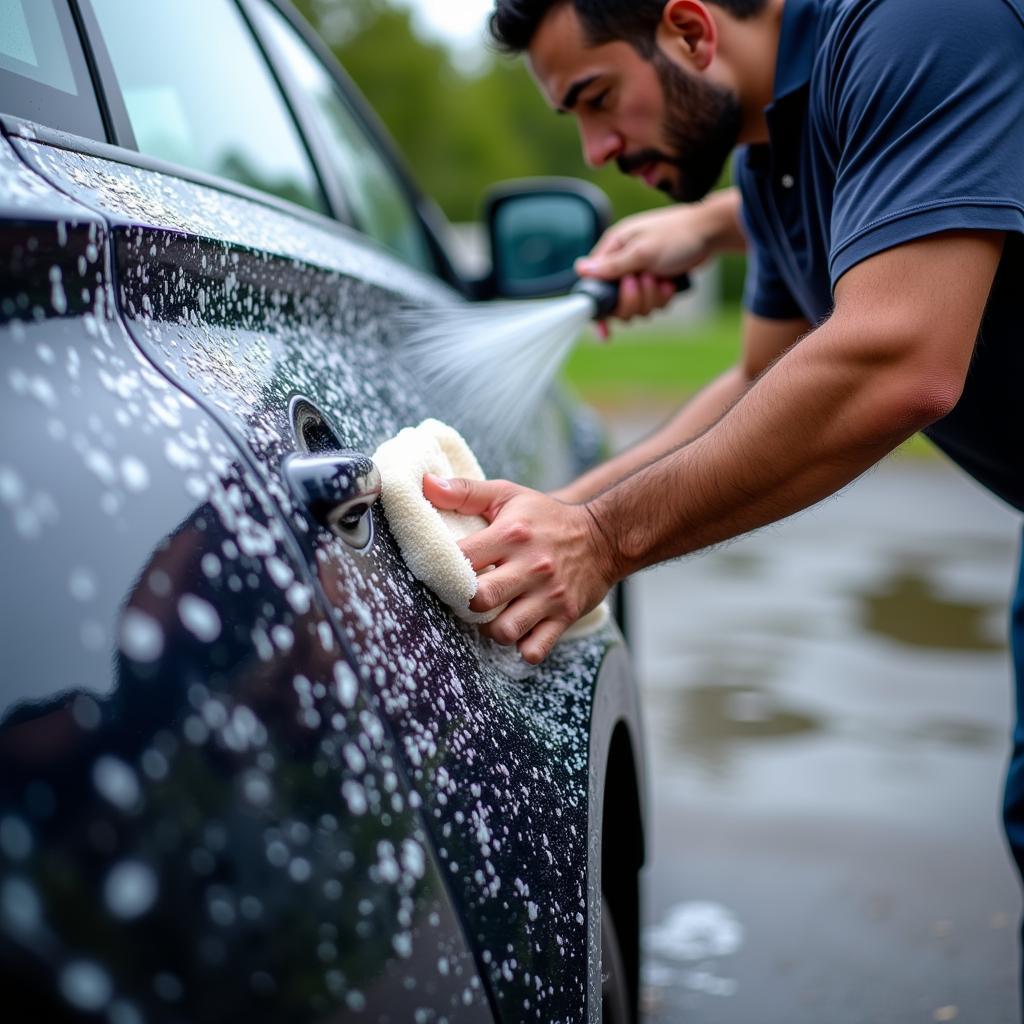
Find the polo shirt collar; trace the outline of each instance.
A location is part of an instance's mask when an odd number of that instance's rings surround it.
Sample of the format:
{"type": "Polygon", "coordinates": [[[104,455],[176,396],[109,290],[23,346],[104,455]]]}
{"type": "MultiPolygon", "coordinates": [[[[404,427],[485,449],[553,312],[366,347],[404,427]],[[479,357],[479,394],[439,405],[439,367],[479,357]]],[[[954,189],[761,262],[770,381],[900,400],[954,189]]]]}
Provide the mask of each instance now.
{"type": "Polygon", "coordinates": [[[816,52],[816,42],[819,13],[819,0],[785,0],[781,26],[773,93],[773,107],[785,98],[801,89],[809,83],[816,52]]]}
{"type": "Polygon", "coordinates": [[[772,102],[765,110],[770,141],[767,147],[751,147],[754,166],[770,168],[770,174],[790,187],[795,178],[801,136],[806,115],[807,95],[817,49],[817,31],[820,14],[820,0],[785,0],[778,49],[772,102]]]}

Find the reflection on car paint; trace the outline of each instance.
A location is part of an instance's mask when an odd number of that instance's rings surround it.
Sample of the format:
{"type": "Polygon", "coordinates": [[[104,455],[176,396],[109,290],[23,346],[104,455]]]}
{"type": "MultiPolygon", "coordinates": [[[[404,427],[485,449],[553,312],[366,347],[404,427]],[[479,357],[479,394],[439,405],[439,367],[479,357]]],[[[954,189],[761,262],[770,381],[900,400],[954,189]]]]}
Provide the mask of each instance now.
{"type": "MultiPolygon", "coordinates": [[[[266,495],[211,420],[135,353],[89,267],[64,279],[70,294],[88,296],[89,331],[40,294],[2,318],[5,437],[19,436],[0,469],[9,514],[0,519],[8,568],[24,589],[3,588],[6,666],[0,697],[0,937],[6,991],[15,977],[40,1020],[65,1020],[69,1008],[119,1021],[167,1019],[222,1020],[238,1015],[267,1020],[330,1015],[345,1007],[384,1020],[487,1019],[487,1000],[410,793],[402,786],[386,728],[357,687],[330,625],[320,615],[266,495]]],[[[42,224],[35,236],[39,251],[61,242],[42,224]]],[[[91,244],[69,229],[65,246],[91,244]]]]}
{"type": "MultiPolygon", "coordinates": [[[[354,1008],[368,997],[348,963],[373,936],[392,935],[398,959],[435,949],[428,932],[443,903],[414,811],[418,808],[502,1014],[513,1020],[582,1020],[588,987],[587,784],[590,691],[612,633],[562,646],[532,680],[512,680],[481,655],[474,632],[459,623],[408,572],[377,508],[377,544],[360,556],[312,522],[281,481],[280,466],[296,446],[287,415],[290,399],[301,393],[326,415],[344,446],[366,452],[407,424],[451,411],[435,409],[401,368],[391,314],[401,303],[437,301],[445,291],[368,246],[295,222],[277,210],[177,179],[31,143],[23,148],[46,175],[110,219],[117,297],[135,341],[159,370],[191,392],[240,444],[241,460],[190,399],[173,391],[147,365],[125,358],[105,301],[92,313],[94,348],[75,356],[76,376],[107,392],[109,420],[88,424],[95,437],[77,449],[105,515],[124,519],[166,501],[170,481],[192,506],[153,553],[123,604],[113,692],[75,691],[36,704],[24,724],[58,715],[81,748],[63,761],[83,765],[105,748],[105,722],[136,713],[150,723],[153,742],[118,755],[100,771],[105,789],[121,795],[96,822],[71,823],[53,807],[59,785],[24,793],[20,821],[61,852],[30,875],[12,861],[14,919],[32,918],[30,892],[46,902],[46,919],[76,933],[83,887],[131,908],[152,897],[152,909],[127,917],[134,927],[169,923],[162,907],[182,912],[201,891],[205,909],[192,960],[182,950],[154,984],[159,1001],[213,1005],[227,994],[207,978],[200,997],[195,970],[229,970],[237,951],[222,929],[242,939],[269,926],[294,941],[318,941],[305,984],[354,1008]],[[225,670],[217,688],[189,680],[190,650],[222,644],[225,670]],[[341,672],[332,631],[318,616],[317,593],[326,599],[363,682],[341,672]],[[60,888],[60,873],[87,849],[96,861],[96,884],[60,888]],[[341,924],[329,905],[366,885],[355,919],[341,924]],[[122,768],[131,771],[140,795],[133,799],[111,783],[122,768]],[[289,886],[303,886],[302,922],[290,918],[289,886]],[[273,909],[244,902],[247,891],[281,896],[273,909]],[[112,451],[129,436],[151,434],[143,450],[112,451]],[[274,821],[274,810],[304,806],[312,817],[274,821]],[[402,765],[390,762],[388,729],[398,738],[402,765]],[[307,669],[287,680],[274,666],[293,668],[305,658],[307,669]],[[135,706],[146,688],[163,706],[135,706]],[[146,888],[147,865],[161,882],[156,893],[146,888]],[[298,540],[306,565],[298,566],[288,546],[298,540]],[[252,668],[237,678],[226,668],[247,660],[252,668]],[[266,872],[279,872],[284,886],[269,885],[266,872]],[[395,892],[380,906],[382,884],[395,892]]],[[[140,966],[73,959],[69,947],[60,988],[66,998],[115,1000],[117,977],[130,977],[140,966]]],[[[434,961],[434,984],[480,1003],[475,973],[455,949],[434,961]]],[[[489,475],[520,476],[532,453],[512,458],[472,439],[489,475]]],[[[250,975],[252,994],[283,999],[270,961],[250,975]]],[[[100,566],[80,564],[74,590],[104,589],[100,566]]],[[[55,406],[68,414],[55,433],[69,437],[77,423],[70,395],[55,394],[55,406]]],[[[108,934],[109,901],[90,910],[96,935],[108,934]]],[[[30,352],[35,325],[13,324],[22,352],[30,352]]],[[[5,468],[30,492],[33,474],[23,466],[5,468]]],[[[18,398],[34,401],[26,357],[18,398]]],[[[4,717],[8,736],[19,729],[17,708],[4,717]]],[[[108,634],[94,618],[92,643],[108,634]]],[[[64,315],[51,296],[47,317],[64,315]]],[[[65,295],[81,284],[63,275],[65,295]]],[[[116,947],[113,936],[88,948],[116,947]]]]}

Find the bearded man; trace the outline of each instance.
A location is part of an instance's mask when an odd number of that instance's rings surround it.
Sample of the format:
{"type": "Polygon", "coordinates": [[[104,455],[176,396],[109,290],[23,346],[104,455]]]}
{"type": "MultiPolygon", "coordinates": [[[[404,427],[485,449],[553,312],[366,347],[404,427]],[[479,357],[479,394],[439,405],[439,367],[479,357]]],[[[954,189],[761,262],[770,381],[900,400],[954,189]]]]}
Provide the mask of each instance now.
{"type": "MultiPolygon", "coordinates": [[[[727,247],[750,247],[741,361],[694,398],[657,434],[551,497],[505,482],[424,479],[424,491],[436,506],[484,516],[491,525],[461,543],[476,570],[497,566],[481,577],[473,610],[505,609],[486,629],[498,642],[517,644],[526,661],[542,661],[566,627],[599,602],[614,583],[645,567],[705,548],[793,514],[845,486],[920,429],[990,491],[1024,510],[1024,411],[1017,391],[1024,383],[1024,0],[520,0],[497,0],[490,30],[505,51],[525,52],[531,72],[552,110],[576,117],[587,162],[596,166],[612,162],[672,196],[680,205],[626,220],[608,232],[579,272],[621,281],[618,315],[627,319],[666,304],[675,278],[727,247]],[[705,197],[717,180],[732,153],[736,187],[705,197]]],[[[1013,856],[1024,869],[1024,727],[1017,724],[1003,815],[1013,856]]],[[[1024,708],[1024,576],[1011,620],[1019,709],[1024,708]]]]}

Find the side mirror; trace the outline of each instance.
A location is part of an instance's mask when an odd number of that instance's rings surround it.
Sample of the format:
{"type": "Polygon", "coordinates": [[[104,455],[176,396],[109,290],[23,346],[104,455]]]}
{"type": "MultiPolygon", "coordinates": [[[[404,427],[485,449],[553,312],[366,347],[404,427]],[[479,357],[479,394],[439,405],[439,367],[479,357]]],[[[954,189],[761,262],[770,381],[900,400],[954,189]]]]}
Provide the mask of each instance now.
{"type": "Polygon", "coordinates": [[[490,191],[485,202],[485,217],[488,228],[493,269],[486,290],[492,296],[504,298],[531,298],[564,294],[576,282],[573,261],[591,250],[610,223],[610,203],[601,189],[582,180],[566,178],[537,178],[503,183],[490,191]]]}

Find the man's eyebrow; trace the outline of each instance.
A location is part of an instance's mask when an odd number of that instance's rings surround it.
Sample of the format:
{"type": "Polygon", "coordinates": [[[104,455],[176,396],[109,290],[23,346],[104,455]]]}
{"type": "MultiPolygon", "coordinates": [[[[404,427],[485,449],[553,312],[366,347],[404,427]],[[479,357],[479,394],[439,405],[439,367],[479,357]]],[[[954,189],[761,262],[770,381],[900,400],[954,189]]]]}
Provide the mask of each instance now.
{"type": "Polygon", "coordinates": [[[582,91],[600,77],[597,73],[574,82],[566,92],[557,110],[558,113],[566,113],[572,109],[576,104],[582,91]]]}

